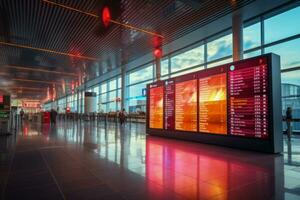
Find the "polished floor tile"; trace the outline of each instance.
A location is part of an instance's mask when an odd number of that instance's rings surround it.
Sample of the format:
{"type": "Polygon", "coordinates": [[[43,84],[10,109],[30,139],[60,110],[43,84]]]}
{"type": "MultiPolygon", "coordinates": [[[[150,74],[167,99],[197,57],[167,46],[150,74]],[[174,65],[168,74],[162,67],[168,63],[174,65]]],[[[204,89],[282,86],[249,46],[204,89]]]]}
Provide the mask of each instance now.
{"type": "Polygon", "coordinates": [[[14,136],[6,137],[0,137],[0,179],[1,199],[145,199],[213,199],[217,200],[242,199],[300,199],[300,136],[294,136],[291,141],[284,140],[284,152],[279,155],[265,154],[222,147],[150,136],[146,136],[144,123],[129,123],[124,126],[120,126],[116,123],[90,122],[59,121],[56,126],[25,123],[14,136]]]}

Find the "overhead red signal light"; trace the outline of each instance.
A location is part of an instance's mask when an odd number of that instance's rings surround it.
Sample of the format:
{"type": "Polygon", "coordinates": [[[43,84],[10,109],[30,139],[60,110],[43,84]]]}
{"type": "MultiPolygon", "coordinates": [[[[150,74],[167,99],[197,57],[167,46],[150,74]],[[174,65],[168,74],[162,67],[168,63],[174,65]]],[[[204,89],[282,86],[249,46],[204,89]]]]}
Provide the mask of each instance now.
{"type": "Polygon", "coordinates": [[[109,7],[105,6],[104,6],[102,10],[102,22],[105,27],[109,27],[108,26],[111,20],[111,13],[109,7]]]}
{"type": "Polygon", "coordinates": [[[162,54],[162,50],[160,48],[156,48],[154,51],[154,54],[155,58],[161,58],[162,54]]]}

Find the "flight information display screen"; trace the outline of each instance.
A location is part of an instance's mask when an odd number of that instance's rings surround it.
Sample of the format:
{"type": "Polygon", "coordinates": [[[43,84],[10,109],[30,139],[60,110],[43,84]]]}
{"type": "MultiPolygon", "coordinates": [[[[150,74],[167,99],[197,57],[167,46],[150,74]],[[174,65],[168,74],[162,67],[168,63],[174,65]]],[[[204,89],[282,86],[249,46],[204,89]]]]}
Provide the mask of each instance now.
{"type": "Polygon", "coordinates": [[[152,128],[159,129],[163,129],[163,104],[164,88],[163,86],[160,86],[156,87],[150,88],[150,94],[149,96],[150,100],[150,104],[149,123],[149,127],[152,128]]]}
{"type": "Polygon", "coordinates": [[[165,81],[165,108],[164,106],[165,112],[165,129],[172,130],[176,129],[175,128],[175,90],[175,83],[173,79],[165,81]]]}
{"type": "Polygon", "coordinates": [[[226,81],[227,83],[226,73],[222,73],[220,74],[213,75],[206,77],[200,78],[199,81],[199,131],[206,133],[223,134],[227,134],[227,107],[226,102],[227,96],[226,81]]]}
{"type": "Polygon", "coordinates": [[[176,130],[187,131],[192,131],[196,132],[197,130],[197,79],[193,79],[195,80],[190,80],[178,83],[175,84],[175,128],[176,130]]]}
{"type": "Polygon", "coordinates": [[[268,74],[268,67],[266,58],[259,58],[261,59],[252,60],[248,62],[229,66],[229,71],[228,73],[229,77],[228,81],[229,91],[229,125],[229,134],[234,135],[251,137],[262,138],[267,138],[268,136],[268,74]]]}
{"type": "MultiPolygon", "coordinates": [[[[189,132],[193,133],[191,137],[195,135],[202,135],[198,138],[211,137],[222,137],[217,135],[222,135],[226,137],[258,138],[262,140],[270,138],[273,128],[273,115],[270,113],[273,109],[270,98],[273,90],[270,75],[273,63],[271,59],[276,58],[276,77],[278,75],[280,80],[279,58],[277,55],[270,54],[227,64],[217,67],[203,70],[189,74],[176,77],[150,84],[148,84],[147,109],[149,118],[147,120],[147,128],[160,129],[165,130],[168,135],[175,133],[181,136],[189,132]],[[205,135],[215,135],[213,136],[203,136],[205,135]]],[[[281,89],[276,88],[276,91],[281,89]]]]}

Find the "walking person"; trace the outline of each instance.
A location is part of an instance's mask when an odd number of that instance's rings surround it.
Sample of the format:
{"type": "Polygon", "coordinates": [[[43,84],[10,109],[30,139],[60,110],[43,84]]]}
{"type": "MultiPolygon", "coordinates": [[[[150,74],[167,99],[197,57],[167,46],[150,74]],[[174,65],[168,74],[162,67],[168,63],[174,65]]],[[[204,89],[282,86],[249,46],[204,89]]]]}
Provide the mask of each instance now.
{"type": "Polygon", "coordinates": [[[53,109],[51,109],[50,116],[51,124],[55,125],[56,123],[57,112],[53,109]]]}
{"type": "Polygon", "coordinates": [[[23,122],[24,114],[25,114],[23,109],[21,107],[20,114],[20,119],[21,125],[23,122]]]}
{"type": "Polygon", "coordinates": [[[119,120],[121,125],[123,125],[125,123],[126,119],[126,115],[127,115],[125,110],[124,107],[121,111],[120,113],[119,111],[119,120]]]}
{"type": "Polygon", "coordinates": [[[292,108],[290,107],[288,107],[286,111],[286,119],[287,131],[286,129],[288,140],[292,139],[291,138],[292,130],[292,108]]]}

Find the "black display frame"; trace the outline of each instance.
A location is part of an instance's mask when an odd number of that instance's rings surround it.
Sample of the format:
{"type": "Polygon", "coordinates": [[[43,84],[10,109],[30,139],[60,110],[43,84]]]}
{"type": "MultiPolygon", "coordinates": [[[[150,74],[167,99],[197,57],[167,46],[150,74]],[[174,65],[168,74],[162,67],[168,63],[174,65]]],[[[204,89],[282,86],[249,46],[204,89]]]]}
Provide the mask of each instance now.
{"type": "MultiPolygon", "coordinates": [[[[205,143],[225,146],[242,149],[271,153],[281,153],[283,150],[282,117],[281,108],[281,87],[280,64],[280,57],[272,53],[263,55],[230,63],[229,63],[212,68],[206,69],[169,79],[148,84],[147,85],[147,101],[146,106],[147,110],[146,119],[146,133],[155,136],[160,136],[177,139],[186,140],[205,143]],[[159,83],[159,85],[163,82],[173,80],[180,79],[184,77],[192,76],[201,72],[206,73],[210,70],[215,70],[218,68],[226,68],[227,80],[229,75],[228,70],[229,66],[243,63],[253,59],[259,59],[264,57],[267,59],[268,79],[268,112],[268,122],[269,134],[267,139],[251,137],[247,137],[228,134],[228,109],[227,112],[227,134],[223,135],[210,133],[203,133],[199,132],[199,91],[197,91],[197,132],[181,131],[173,129],[175,130],[157,129],[149,128],[149,98],[150,86],[159,83]]],[[[163,126],[165,129],[165,109],[163,115],[163,126]]],[[[199,90],[199,79],[197,75],[197,90],[199,90]]],[[[227,110],[228,108],[228,92],[226,90],[227,96],[227,110]]],[[[227,89],[228,91],[228,81],[227,83],[227,89]]],[[[165,96],[165,89],[163,94],[165,96]]]]}

